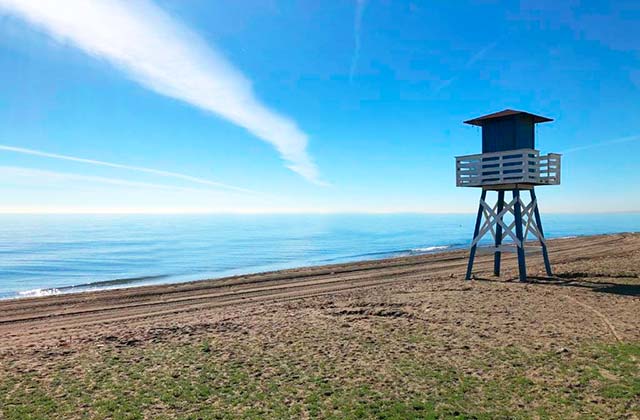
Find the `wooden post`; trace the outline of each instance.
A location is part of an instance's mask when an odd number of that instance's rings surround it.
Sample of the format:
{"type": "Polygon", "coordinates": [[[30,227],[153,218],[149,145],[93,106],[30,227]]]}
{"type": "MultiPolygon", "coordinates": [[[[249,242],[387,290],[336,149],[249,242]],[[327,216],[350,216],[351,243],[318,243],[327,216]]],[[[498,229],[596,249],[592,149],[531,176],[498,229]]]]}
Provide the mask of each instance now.
{"type": "Polygon", "coordinates": [[[504,204],[504,190],[498,191],[497,213],[498,221],[496,224],[496,231],[495,244],[496,248],[494,256],[494,275],[499,277],[500,273],[501,257],[501,252],[499,248],[502,243],[502,234],[501,215],[500,215],[503,210],[504,204]]]}
{"type": "Polygon", "coordinates": [[[515,224],[516,232],[516,236],[519,242],[517,247],[517,251],[519,271],[519,280],[522,282],[526,282],[527,278],[526,269],[525,255],[524,250],[524,242],[522,220],[521,206],[520,199],[520,192],[517,188],[513,190],[514,208],[515,224]]]}
{"type": "Polygon", "coordinates": [[[474,230],[473,239],[473,244],[471,248],[470,253],[466,275],[465,279],[470,280],[477,246],[478,245],[474,242],[479,233],[482,218],[483,210],[483,203],[486,197],[486,190],[483,189],[481,196],[474,230]]]}
{"type": "Polygon", "coordinates": [[[535,219],[540,238],[539,238],[542,249],[542,251],[545,267],[546,272],[549,277],[553,276],[546,245],[544,238],[544,234],[539,211],[538,207],[537,198],[534,189],[533,187],[530,191],[532,201],[535,201],[534,210],[535,219]]]}

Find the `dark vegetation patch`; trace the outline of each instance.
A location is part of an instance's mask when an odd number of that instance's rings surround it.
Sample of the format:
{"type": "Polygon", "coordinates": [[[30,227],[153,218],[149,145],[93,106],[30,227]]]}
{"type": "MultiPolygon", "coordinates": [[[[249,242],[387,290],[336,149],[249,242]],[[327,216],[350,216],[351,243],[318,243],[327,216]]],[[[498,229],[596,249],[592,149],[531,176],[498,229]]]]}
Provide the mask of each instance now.
{"type": "Polygon", "coordinates": [[[348,309],[343,309],[332,313],[333,315],[342,316],[357,316],[368,317],[373,316],[377,317],[400,318],[413,318],[413,315],[403,310],[399,309],[389,309],[383,308],[379,309],[369,308],[352,308],[348,309]]]}

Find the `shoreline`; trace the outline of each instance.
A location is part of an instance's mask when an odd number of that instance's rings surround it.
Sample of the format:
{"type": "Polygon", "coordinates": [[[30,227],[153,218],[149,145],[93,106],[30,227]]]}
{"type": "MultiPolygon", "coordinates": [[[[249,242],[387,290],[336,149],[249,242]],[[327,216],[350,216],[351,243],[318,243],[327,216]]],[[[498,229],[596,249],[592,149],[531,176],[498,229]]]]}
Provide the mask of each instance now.
{"type": "Polygon", "coordinates": [[[8,300],[38,298],[71,294],[96,292],[144,287],[222,280],[240,277],[277,273],[282,271],[306,269],[308,268],[336,266],[373,261],[378,261],[427,255],[466,250],[466,246],[454,244],[455,245],[432,246],[408,250],[371,253],[364,255],[349,256],[329,259],[331,262],[324,261],[315,263],[290,264],[286,263],[282,265],[287,267],[269,270],[255,270],[257,271],[239,269],[225,270],[236,274],[205,275],[201,274],[186,274],[180,275],[166,274],[142,276],[127,278],[119,278],[57,287],[39,288],[27,290],[8,292],[8,296],[0,296],[0,302],[8,300]],[[145,280],[161,279],[165,277],[168,281],[152,282],[146,283],[145,280]],[[374,255],[381,255],[377,258],[371,256],[374,255]],[[373,257],[359,259],[359,257],[373,257]]]}
{"type": "Polygon", "coordinates": [[[0,302],[10,300],[20,299],[39,298],[71,294],[97,292],[110,290],[131,289],[131,288],[191,283],[195,282],[223,280],[239,277],[267,274],[290,270],[329,266],[335,266],[372,261],[402,258],[466,250],[468,246],[456,243],[448,245],[438,245],[391,251],[384,251],[330,258],[314,262],[286,263],[277,264],[282,268],[264,269],[260,266],[246,269],[238,268],[225,270],[219,273],[205,274],[167,274],[143,275],[132,277],[117,278],[70,285],[36,288],[27,290],[11,291],[0,294],[0,302]],[[168,281],[148,282],[144,280],[164,279],[168,281]]]}
{"type": "MultiPolygon", "coordinates": [[[[162,286],[207,281],[227,280],[232,278],[275,273],[283,271],[329,266],[339,266],[347,264],[361,263],[371,261],[379,261],[402,258],[407,258],[444,253],[468,251],[468,246],[456,244],[437,245],[420,248],[372,253],[364,255],[357,255],[333,258],[337,262],[321,262],[298,265],[294,263],[289,267],[272,270],[259,270],[255,271],[238,269],[227,270],[238,274],[205,275],[195,274],[185,274],[181,275],[167,274],[150,275],[127,278],[120,278],[55,287],[44,287],[25,290],[6,292],[5,296],[0,295],[0,302],[72,294],[97,292],[113,290],[129,289],[141,287],[162,286]],[[166,278],[167,281],[155,281],[145,282],[145,280],[152,280],[166,278]],[[359,259],[359,257],[369,257],[380,254],[380,257],[359,259]]],[[[548,241],[603,236],[619,234],[631,234],[635,232],[619,232],[614,233],[591,235],[572,235],[548,238],[548,241]]],[[[478,252],[482,252],[482,246],[478,252]]]]}

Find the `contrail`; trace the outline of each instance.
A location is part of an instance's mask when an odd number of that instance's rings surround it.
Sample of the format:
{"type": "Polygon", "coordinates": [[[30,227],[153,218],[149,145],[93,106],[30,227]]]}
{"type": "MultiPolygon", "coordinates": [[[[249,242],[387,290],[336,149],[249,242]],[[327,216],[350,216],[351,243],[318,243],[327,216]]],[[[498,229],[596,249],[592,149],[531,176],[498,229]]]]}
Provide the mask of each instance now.
{"type": "Polygon", "coordinates": [[[178,22],[149,0],[67,0],[63,2],[35,0],[0,0],[0,11],[20,18],[51,35],[57,41],[70,44],[97,58],[106,60],[139,84],[158,93],[187,103],[217,115],[241,127],[275,147],[289,168],[312,182],[322,184],[317,168],[307,152],[308,136],[291,120],[270,109],[256,97],[250,81],[216,50],[195,33],[178,22]]]}
{"type": "Polygon", "coordinates": [[[497,41],[495,41],[488,44],[481,49],[476,53],[469,58],[465,64],[465,68],[469,68],[470,67],[478,61],[484,58],[485,55],[492,50],[498,45],[497,41]]]}
{"type": "MultiPolygon", "coordinates": [[[[486,54],[492,50],[498,45],[497,40],[486,45],[477,52],[470,57],[469,57],[464,66],[465,71],[466,70],[473,66],[477,62],[483,59],[486,54]]],[[[437,93],[449,86],[458,79],[460,75],[458,74],[450,78],[442,81],[434,88],[434,93],[437,93]]]]}
{"type": "Polygon", "coordinates": [[[140,172],[179,179],[199,184],[232,190],[245,193],[258,194],[251,190],[233,186],[226,184],[184,174],[161,170],[143,167],[126,165],[122,164],[83,158],[53,153],[37,150],[11,146],[5,145],[0,145],[0,150],[42,157],[88,164],[93,165],[102,166],[140,172]]]}
{"type": "Polygon", "coordinates": [[[152,188],[156,189],[186,191],[202,193],[211,192],[211,190],[202,188],[193,188],[162,184],[132,181],[116,178],[86,175],[37,169],[25,167],[7,166],[0,166],[0,175],[5,179],[14,176],[27,177],[50,180],[81,181],[95,182],[121,186],[140,188],[152,188]]]}
{"type": "Polygon", "coordinates": [[[610,140],[576,147],[568,149],[560,153],[566,154],[595,148],[614,144],[630,142],[640,140],[640,135],[635,135],[633,136],[629,136],[610,140]]]}
{"type": "Polygon", "coordinates": [[[349,81],[352,82],[356,71],[360,53],[361,45],[361,34],[362,20],[367,1],[368,0],[356,0],[356,11],[354,21],[354,50],[352,58],[349,75],[349,81]]]}

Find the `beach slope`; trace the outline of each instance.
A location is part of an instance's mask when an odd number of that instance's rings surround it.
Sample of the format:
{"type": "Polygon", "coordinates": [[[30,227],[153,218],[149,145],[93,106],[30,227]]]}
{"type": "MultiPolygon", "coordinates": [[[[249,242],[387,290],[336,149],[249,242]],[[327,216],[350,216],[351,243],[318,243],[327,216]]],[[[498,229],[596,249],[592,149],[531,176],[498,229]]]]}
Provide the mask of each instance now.
{"type": "Polygon", "coordinates": [[[361,417],[416,418],[435,416],[487,417],[512,416],[572,417],[578,413],[599,417],[639,416],[640,402],[640,233],[549,240],[550,256],[557,277],[545,278],[540,254],[528,256],[530,283],[517,283],[514,256],[505,256],[503,277],[493,278],[491,255],[480,255],[476,262],[477,280],[463,281],[467,253],[462,251],[289,270],[206,281],[4,301],[0,303],[0,418],[50,417],[79,418],[138,418],[177,417],[208,418],[361,417]]]}

